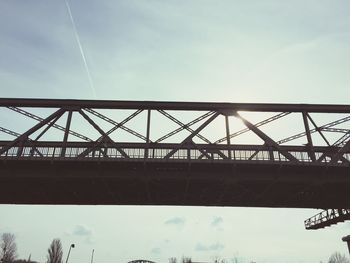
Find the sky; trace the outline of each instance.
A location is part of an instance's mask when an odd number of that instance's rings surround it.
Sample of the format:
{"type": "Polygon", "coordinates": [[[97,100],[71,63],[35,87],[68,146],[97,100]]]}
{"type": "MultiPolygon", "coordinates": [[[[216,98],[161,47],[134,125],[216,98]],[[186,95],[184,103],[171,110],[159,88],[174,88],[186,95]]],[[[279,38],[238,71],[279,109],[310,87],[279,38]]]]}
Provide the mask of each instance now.
{"type": "MultiPolygon", "coordinates": [[[[350,2],[346,0],[324,0],[292,1],[270,0],[231,1],[187,0],[170,1],[142,0],[115,1],[69,0],[71,16],[64,0],[0,0],[0,65],[1,97],[134,100],[234,102],[312,103],[348,104],[350,95],[350,48],[350,2]]],[[[191,256],[193,260],[209,262],[216,255],[229,260],[235,257],[242,262],[325,262],[334,251],[348,253],[341,237],[350,233],[349,222],[323,230],[305,231],[302,221],[320,211],[308,209],[226,208],[192,207],[68,206],[24,206],[0,205],[0,233],[7,232],[16,233],[19,257],[26,258],[31,254],[34,260],[45,262],[47,248],[53,238],[61,238],[66,253],[71,242],[76,244],[69,261],[78,263],[90,260],[91,252],[95,248],[95,262],[127,262],[140,257],[164,263],[170,257],[191,256]]]]}

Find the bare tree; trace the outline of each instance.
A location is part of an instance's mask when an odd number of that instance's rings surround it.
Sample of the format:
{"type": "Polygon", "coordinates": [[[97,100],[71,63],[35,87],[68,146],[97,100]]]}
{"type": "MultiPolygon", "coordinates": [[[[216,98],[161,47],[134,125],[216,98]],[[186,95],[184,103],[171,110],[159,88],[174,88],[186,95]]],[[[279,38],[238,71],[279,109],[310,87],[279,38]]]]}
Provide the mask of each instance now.
{"type": "Polygon", "coordinates": [[[212,262],[215,263],[227,263],[227,260],[222,258],[218,256],[214,256],[212,259],[212,262]]]}
{"type": "Polygon", "coordinates": [[[62,245],[60,239],[54,239],[51,244],[49,248],[48,247],[47,263],[61,263],[64,261],[62,260],[63,254],[62,245]]]}
{"type": "Polygon", "coordinates": [[[190,257],[182,257],[182,263],[192,263],[192,261],[190,257]]]}
{"type": "Polygon", "coordinates": [[[170,257],[169,259],[169,263],[177,263],[177,261],[176,257],[170,257]]]}
{"type": "Polygon", "coordinates": [[[344,256],[346,255],[342,255],[338,252],[334,252],[336,253],[333,253],[329,259],[328,263],[350,263],[350,261],[344,256]]]}
{"type": "Polygon", "coordinates": [[[0,244],[0,250],[1,248],[0,255],[0,259],[1,259],[3,263],[10,263],[14,261],[16,259],[17,255],[17,246],[15,240],[15,235],[11,233],[3,233],[1,237],[0,244]]]}

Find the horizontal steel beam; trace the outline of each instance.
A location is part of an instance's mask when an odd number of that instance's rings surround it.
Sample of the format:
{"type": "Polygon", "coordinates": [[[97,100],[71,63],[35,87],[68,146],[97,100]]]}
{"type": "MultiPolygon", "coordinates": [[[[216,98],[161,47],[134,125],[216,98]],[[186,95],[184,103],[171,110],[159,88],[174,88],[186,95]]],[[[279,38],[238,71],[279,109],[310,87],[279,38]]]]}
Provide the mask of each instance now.
{"type": "Polygon", "coordinates": [[[193,102],[153,101],[122,101],[100,100],[88,100],[44,99],[7,98],[0,98],[0,107],[29,107],[52,108],[83,108],[106,109],[119,109],[170,110],[182,110],[205,111],[217,111],[226,114],[232,114],[236,111],[269,112],[303,112],[334,113],[350,113],[350,105],[311,104],[282,104],[248,103],[229,103],[207,102],[193,102]]]}

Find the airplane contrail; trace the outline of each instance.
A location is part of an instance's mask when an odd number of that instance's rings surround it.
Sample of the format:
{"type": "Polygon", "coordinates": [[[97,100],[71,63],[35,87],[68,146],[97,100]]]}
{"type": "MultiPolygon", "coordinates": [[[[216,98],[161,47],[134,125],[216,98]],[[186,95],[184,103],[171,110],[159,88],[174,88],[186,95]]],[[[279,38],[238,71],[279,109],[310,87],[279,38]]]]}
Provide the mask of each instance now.
{"type": "Polygon", "coordinates": [[[81,44],[80,38],[77,31],[76,26],[71,10],[68,0],[64,0],[66,5],[69,16],[72,24],[74,33],[82,58],[84,65],[88,78],[90,86],[92,92],[94,97],[96,98],[96,92],[92,79],[90,71],[88,66],[83,48],[81,44]]]}

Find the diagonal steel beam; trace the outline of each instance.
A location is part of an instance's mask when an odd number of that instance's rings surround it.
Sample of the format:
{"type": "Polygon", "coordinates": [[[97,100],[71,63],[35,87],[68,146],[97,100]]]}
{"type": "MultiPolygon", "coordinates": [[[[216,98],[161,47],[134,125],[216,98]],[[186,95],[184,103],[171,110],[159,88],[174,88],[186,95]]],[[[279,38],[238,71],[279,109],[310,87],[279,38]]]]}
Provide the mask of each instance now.
{"type": "MultiPolygon", "coordinates": [[[[283,112],[281,113],[280,113],[264,120],[254,124],[255,127],[259,127],[266,124],[276,120],[285,116],[291,113],[292,112],[283,112]]],[[[231,139],[247,132],[251,130],[249,128],[245,128],[229,135],[230,140],[231,139]]],[[[214,144],[218,144],[223,142],[227,140],[227,136],[226,136],[214,142],[214,144]]]]}
{"type": "Polygon", "coordinates": [[[287,151],[285,150],[281,147],[272,139],[251,123],[240,115],[238,112],[235,112],[235,116],[242,120],[245,125],[266,143],[266,144],[271,146],[277,150],[289,160],[292,162],[298,162],[300,161],[287,151]]]}
{"type": "MultiPolygon", "coordinates": [[[[247,159],[249,160],[253,160],[253,159],[260,151],[261,150],[257,150],[247,159]]],[[[264,146],[266,146],[266,143],[264,143],[264,146]]]]}
{"type": "Polygon", "coordinates": [[[125,126],[126,122],[127,122],[142,112],[144,110],[138,110],[134,113],[132,114],[121,122],[119,123],[100,113],[96,111],[89,108],[84,108],[86,111],[112,124],[116,127],[115,130],[119,128],[145,141],[147,141],[147,138],[141,134],[125,126]]]}
{"type": "Polygon", "coordinates": [[[19,137],[21,134],[18,133],[11,130],[7,129],[3,127],[0,127],[0,131],[13,136],[15,137],[19,137]]]}
{"type": "MultiPolygon", "coordinates": [[[[1,127],[0,126],[0,131],[1,131],[8,134],[13,136],[15,137],[19,137],[21,134],[5,128],[1,127]]],[[[31,154],[31,155],[35,153],[33,152],[36,151],[42,158],[43,156],[39,150],[35,147],[32,140],[30,139],[28,140],[31,145],[32,145],[31,154]]]]}
{"type": "MultiPolygon", "coordinates": [[[[326,124],[319,127],[320,130],[323,130],[328,131],[328,128],[338,125],[345,122],[350,121],[350,116],[348,116],[343,118],[342,118],[332,122],[326,124]]],[[[282,144],[288,142],[302,137],[306,135],[306,132],[303,132],[296,134],[286,138],[277,141],[278,144],[282,144]]],[[[314,133],[318,131],[317,130],[316,128],[310,130],[310,133],[314,133]]]]}
{"type": "Polygon", "coordinates": [[[57,116],[54,120],[50,121],[48,124],[34,140],[34,141],[38,141],[50,128],[54,125],[61,116],[57,116]]]}
{"type": "Polygon", "coordinates": [[[307,113],[306,113],[308,118],[314,126],[316,130],[321,136],[325,142],[326,142],[329,147],[330,145],[330,144],[326,137],[324,135],[321,130],[316,124],[309,114],[307,113]]]}
{"type": "Polygon", "coordinates": [[[176,147],[167,154],[164,158],[164,159],[168,159],[173,155],[182,147],[187,143],[191,143],[192,139],[202,130],[208,125],[217,117],[221,114],[218,112],[217,112],[214,114],[208,119],[199,127],[192,133],[186,138],[176,147]]]}
{"type": "Polygon", "coordinates": [[[87,115],[81,110],[77,111],[82,115],[84,119],[85,119],[100,133],[103,137],[103,138],[107,140],[111,143],[112,143],[115,148],[121,153],[123,157],[128,158],[130,157],[125,153],[125,151],[120,148],[109,136],[87,115]]]}
{"type": "Polygon", "coordinates": [[[206,149],[202,149],[201,147],[198,147],[195,143],[194,147],[202,153],[198,158],[198,159],[202,159],[205,155],[208,159],[212,159],[214,158],[210,155],[208,153],[206,149]]]}
{"type": "Polygon", "coordinates": [[[349,129],[335,128],[323,128],[320,130],[328,132],[341,133],[349,133],[350,131],[349,129]]]}
{"type": "MultiPolygon", "coordinates": [[[[43,131],[33,140],[33,144],[32,148],[30,152],[31,156],[33,156],[34,152],[34,151],[38,153],[38,154],[42,156],[41,152],[34,146],[34,142],[38,141],[40,137],[41,138],[55,123],[56,123],[61,116],[57,116],[54,120],[50,121],[49,123],[43,131]]],[[[31,141],[30,139],[29,141],[31,141]]]]}
{"type": "MultiPolygon", "coordinates": [[[[8,106],[10,107],[6,107],[9,109],[16,112],[33,119],[40,122],[44,120],[44,119],[39,116],[24,110],[16,107],[8,106]]],[[[69,132],[70,136],[71,135],[86,141],[90,141],[92,142],[93,140],[89,138],[88,137],[71,130],[69,132]]],[[[56,124],[51,125],[55,128],[64,132],[65,131],[65,127],[62,126],[57,124],[56,124]]]]}
{"type": "Polygon", "coordinates": [[[339,149],[339,150],[331,159],[329,163],[330,164],[335,164],[340,160],[343,155],[349,151],[350,151],[350,139],[343,147],[339,149]]]}
{"type": "MultiPolygon", "coordinates": [[[[346,133],[348,134],[345,134],[335,142],[334,142],[332,146],[338,147],[342,147],[345,146],[346,143],[349,139],[350,141],[350,132],[346,133]]],[[[320,163],[328,156],[331,156],[326,152],[325,152],[318,158],[317,162],[320,163]]],[[[340,157],[340,159],[344,162],[349,162],[348,160],[343,157],[340,157]]]]}
{"type": "Polygon", "coordinates": [[[350,139],[350,131],[344,135],[335,142],[334,143],[333,145],[338,146],[344,146],[348,139],[349,141],[350,139]]]}
{"type": "Polygon", "coordinates": [[[65,109],[60,109],[53,113],[45,119],[34,126],[22,134],[9,144],[0,149],[0,155],[2,154],[21,141],[26,140],[29,136],[30,135],[42,127],[47,124],[54,119],[59,116],[62,116],[65,111],[65,109]]]}
{"type": "MultiPolygon", "coordinates": [[[[124,127],[122,126],[135,117],[140,113],[143,111],[141,110],[137,110],[129,116],[125,118],[122,122],[118,123],[116,123],[116,125],[108,131],[107,130],[106,134],[109,135],[119,128],[124,127]]],[[[102,136],[95,140],[92,146],[88,148],[78,155],[78,157],[83,157],[85,156],[95,149],[101,144],[103,143],[104,136],[102,136]]],[[[90,112],[89,109],[88,111],[90,112]]]]}
{"type": "MultiPolygon", "coordinates": [[[[163,110],[158,110],[161,114],[168,118],[180,126],[180,127],[174,130],[163,136],[157,140],[156,139],[156,143],[158,143],[176,134],[185,129],[192,133],[194,130],[189,127],[195,124],[213,114],[215,113],[211,111],[204,114],[197,118],[186,124],[183,123],[168,113],[163,110]]],[[[199,134],[197,134],[196,137],[200,138],[200,139],[209,144],[211,144],[210,140],[199,134]]]]}

